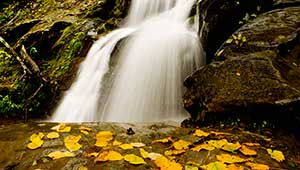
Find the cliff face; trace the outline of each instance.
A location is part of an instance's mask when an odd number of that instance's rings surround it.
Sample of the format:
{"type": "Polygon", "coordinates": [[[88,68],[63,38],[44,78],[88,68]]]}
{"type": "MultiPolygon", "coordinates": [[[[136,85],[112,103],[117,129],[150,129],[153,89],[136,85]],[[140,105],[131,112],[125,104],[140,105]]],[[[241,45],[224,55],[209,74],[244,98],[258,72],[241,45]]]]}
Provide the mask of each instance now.
{"type": "Polygon", "coordinates": [[[0,48],[0,117],[40,117],[46,115],[56,103],[58,98],[62,91],[68,88],[74,77],[79,64],[83,60],[94,40],[87,33],[105,34],[118,26],[120,22],[126,14],[130,1],[126,0],[86,0],[80,1],[68,0],[64,1],[58,0],[42,0],[20,1],[1,1],[0,18],[0,36],[13,48],[9,49],[1,43],[0,48]],[[38,71],[35,71],[31,62],[22,55],[20,51],[23,45],[26,51],[30,57],[38,67],[38,71]],[[18,55],[22,60],[16,60],[18,55]],[[23,67],[28,68],[27,72],[23,67]],[[13,54],[12,50],[17,53],[13,54]]]}

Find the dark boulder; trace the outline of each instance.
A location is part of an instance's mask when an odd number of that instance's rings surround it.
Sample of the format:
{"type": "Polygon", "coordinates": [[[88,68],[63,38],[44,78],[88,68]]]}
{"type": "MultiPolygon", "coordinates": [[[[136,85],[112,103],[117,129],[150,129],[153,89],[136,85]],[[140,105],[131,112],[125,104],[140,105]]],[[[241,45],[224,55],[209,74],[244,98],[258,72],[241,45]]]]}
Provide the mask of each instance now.
{"type": "Polygon", "coordinates": [[[226,114],[216,114],[219,113],[239,113],[239,117],[247,113],[251,113],[252,118],[247,117],[248,120],[257,118],[265,120],[269,119],[273,119],[276,124],[281,124],[286,117],[286,125],[290,126],[288,122],[299,121],[300,107],[300,11],[300,7],[290,7],[288,8],[274,10],[264,14],[255,19],[250,23],[243,26],[230,37],[221,47],[216,54],[215,60],[219,60],[212,63],[201,68],[185,80],[185,84],[187,91],[184,96],[184,107],[191,113],[193,118],[199,120],[205,117],[216,116],[226,116],[226,114]]]}

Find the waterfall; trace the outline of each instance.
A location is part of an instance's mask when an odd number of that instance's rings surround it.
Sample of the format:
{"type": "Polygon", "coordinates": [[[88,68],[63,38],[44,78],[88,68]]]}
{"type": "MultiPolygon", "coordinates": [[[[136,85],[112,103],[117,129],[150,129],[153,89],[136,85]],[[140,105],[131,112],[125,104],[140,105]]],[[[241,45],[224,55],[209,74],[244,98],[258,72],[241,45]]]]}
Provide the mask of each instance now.
{"type": "Polygon", "coordinates": [[[128,16],[123,27],[112,32],[96,41],[91,48],[85,60],[81,65],[75,81],[65,95],[50,121],[76,122],[97,121],[126,122],[151,122],[167,120],[181,120],[187,116],[187,112],[183,110],[181,98],[183,94],[183,79],[190,74],[202,64],[204,60],[204,56],[195,25],[188,22],[188,18],[192,7],[196,0],[132,0],[132,2],[128,16]],[[113,69],[110,67],[112,57],[117,60],[113,69]],[[104,85],[108,79],[112,80],[108,88],[104,85]],[[113,53],[117,43],[119,49],[117,53],[113,53]]]}

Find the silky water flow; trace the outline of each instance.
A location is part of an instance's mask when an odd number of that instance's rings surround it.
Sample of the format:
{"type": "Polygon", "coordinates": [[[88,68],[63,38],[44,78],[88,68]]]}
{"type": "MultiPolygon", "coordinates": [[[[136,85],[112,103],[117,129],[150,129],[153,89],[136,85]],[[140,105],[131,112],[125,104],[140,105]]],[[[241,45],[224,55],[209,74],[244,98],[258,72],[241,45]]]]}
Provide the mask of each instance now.
{"type": "MultiPolygon", "coordinates": [[[[75,81],[65,95],[51,119],[54,122],[90,122],[97,121],[120,122],[146,122],[169,121],[179,121],[189,116],[182,106],[183,84],[183,79],[202,65],[205,58],[198,36],[198,20],[192,26],[189,16],[193,5],[195,4],[196,0],[133,0],[127,17],[124,26],[102,37],[94,43],[80,67],[75,81]],[[112,66],[112,58],[116,58],[117,62],[112,66]],[[111,80],[109,85],[103,85],[109,80],[111,80]]],[[[199,17],[193,17],[197,20],[199,17]]]]}

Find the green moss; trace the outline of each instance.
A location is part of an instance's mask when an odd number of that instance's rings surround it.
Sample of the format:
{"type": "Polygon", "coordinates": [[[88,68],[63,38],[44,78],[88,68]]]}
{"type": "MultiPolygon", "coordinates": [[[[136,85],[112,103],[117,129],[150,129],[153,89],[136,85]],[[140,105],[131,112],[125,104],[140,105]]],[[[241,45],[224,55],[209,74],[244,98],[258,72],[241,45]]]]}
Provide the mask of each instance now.
{"type": "Polygon", "coordinates": [[[20,112],[22,110],[23,104],[18,104],[13,102],[10,96],[6,95],[4,96],[0,95],[0,110],[1,116],[11,116],[11,114],[14,114],[20,112]]]}

